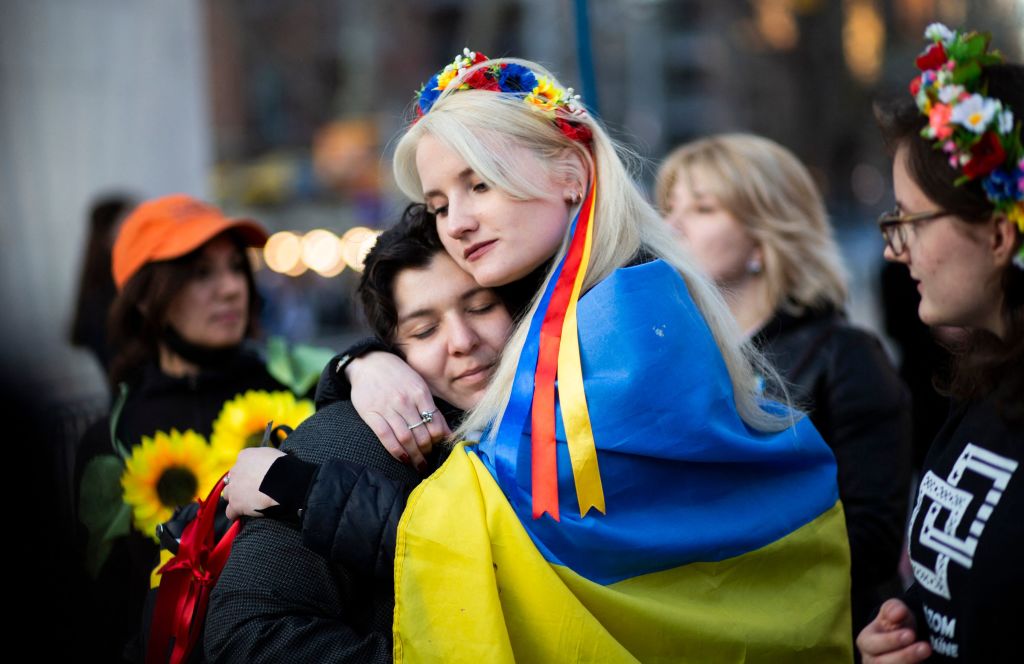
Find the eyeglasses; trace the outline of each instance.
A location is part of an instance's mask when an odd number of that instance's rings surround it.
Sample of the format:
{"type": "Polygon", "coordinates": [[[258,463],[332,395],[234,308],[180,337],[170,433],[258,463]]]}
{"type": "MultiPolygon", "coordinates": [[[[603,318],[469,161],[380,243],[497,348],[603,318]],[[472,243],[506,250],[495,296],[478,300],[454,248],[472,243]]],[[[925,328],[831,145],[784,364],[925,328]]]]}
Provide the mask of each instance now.
{"type": "Polygon", "coordinates": [[[907,235],[906,226],[915,224],[919,222],[928,221],[950,214],[944,210],[940,210],[904,215],[898,208],[892,211],[884,213],[878,217],[879,229],[887,245],[894,255],[898,256],[905,250],[907,242],[907,235]]]}

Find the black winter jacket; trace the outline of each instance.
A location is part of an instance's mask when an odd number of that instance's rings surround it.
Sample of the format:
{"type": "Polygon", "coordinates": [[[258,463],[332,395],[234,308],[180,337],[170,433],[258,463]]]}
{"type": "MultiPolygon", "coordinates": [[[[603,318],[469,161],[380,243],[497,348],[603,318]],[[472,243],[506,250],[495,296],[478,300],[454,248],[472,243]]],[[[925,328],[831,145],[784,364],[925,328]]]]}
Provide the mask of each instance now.
{"type": "MultiPolygon", "coordinates": [[[[192,429],[207,438],[212,431],[212,424],[226,401],[247,390],[280,390],[284,388],[268,374],[262,361],[255,353],[241,351],[223,366],[215,369],[205,369],[193,377],[177,378],[166,375],[154,364],[143,369],[138,380],[131,385],[118,424],[118,438],[128,447],[140,444],[143,436],[151,436],[157,431],[192,429]]],[[[89,647],[99,661],[141,661],[142,655],[138,639],[144,602],[149,586],[150,574],[158,559],[158,548],[155,542],[133,528],[127,536],[116,541],[97,579],[83,580],[83,595],[79,612],[81,619],[91,623],[87,631],[94,637],[89,647]]],[[[96,456],[115,453],[110,440],[109,417],[104,417],[85,432],[76,456],[75,489],[77,497],[84,468],[96,456]]]]}
{"type": "Polygon", "coordinates": [[[788,383],[793,402],[806,412],[836,457],[840,498],[844,507],[851,552],[853,634],[858,634],[880,603],[899,589],[897,570],[902,545],[910,477],[911,437],[908,393],[875,336],[849,325],[838,312],[811,312],[799,317],[780,312],[755,335],[755,344],[764,351],[788,383]]]}
{"type": "MultiPolygon", "coordinates": [[[[207,659],[216,662],[330,661],[337,662],[390,662],[392,657],[393,563],[395,533],[406,498],[421,478],[412,468],[393,459],[347,401],[334,400],[332,368],[336,358],[326,368],[317,393],[318,411],[290,435],[282,448],[304,462],[318,465],[303,508],[302,533],[286,520],[268,518],[248,520],[234,542],[231,555],[212,594],[206,623],[205,646],[207,659]],[[304,541],[330,557],[330,561],[304,545],[304,541]]],[[[438,468],[443,459],[440,449],[428,457],[431,470],[438,468]]]]}

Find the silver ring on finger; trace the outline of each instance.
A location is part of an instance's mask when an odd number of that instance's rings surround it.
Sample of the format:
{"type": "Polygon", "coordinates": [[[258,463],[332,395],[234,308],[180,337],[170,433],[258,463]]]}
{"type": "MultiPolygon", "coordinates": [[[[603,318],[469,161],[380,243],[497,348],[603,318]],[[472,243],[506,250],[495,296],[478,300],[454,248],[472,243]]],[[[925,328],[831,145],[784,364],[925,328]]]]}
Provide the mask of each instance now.
{"type": "Polygon", "coordinates": [[[224,486],[227,486],[230,482],[230,474],[226,474],[224,477],[223,482],[224,486]]]}
{"type": "Polygon", "coordinates": [[[409,425],[407,429],[412,430],[418,427],[426,424],[427,422],[426,420],[422,420],[412,425],[409,425]]]}
{"type": "Polygon", "coordinates": [[[433,420],[433,414],[438,411],[436,409],[429,411],[423,411],[420,413],[421,417],[421,423],[431,423],[433,420]]]}

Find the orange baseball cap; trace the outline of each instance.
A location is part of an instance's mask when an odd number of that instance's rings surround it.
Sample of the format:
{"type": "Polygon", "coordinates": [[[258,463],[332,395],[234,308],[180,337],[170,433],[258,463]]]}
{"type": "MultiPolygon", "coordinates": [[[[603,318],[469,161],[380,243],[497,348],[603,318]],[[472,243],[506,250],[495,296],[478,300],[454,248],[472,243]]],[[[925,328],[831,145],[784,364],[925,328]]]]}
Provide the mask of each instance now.
{"type": "Polygon", "coordinates": [[[148,263],[181,257],[195,250],[217,235],[229,230],[234,231],[247,246],[263,247],[269,235],[254,219],[229,219],[217,208],[184,194],[173,194],[144,202],[134,209],[122,225],[112,250],[112,272],[117,289],[122,289],[129,279],[148,263]]]}

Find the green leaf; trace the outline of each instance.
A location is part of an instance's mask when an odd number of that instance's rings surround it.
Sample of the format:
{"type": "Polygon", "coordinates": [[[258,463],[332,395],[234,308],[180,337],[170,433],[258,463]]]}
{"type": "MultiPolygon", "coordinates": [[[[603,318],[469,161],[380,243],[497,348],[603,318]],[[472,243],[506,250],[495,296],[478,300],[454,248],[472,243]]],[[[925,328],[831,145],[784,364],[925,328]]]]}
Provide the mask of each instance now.
{"type": "Polygon", "coordinates": [[[952,79],[953,83],[962,85],[981,76],[981,65],[976,61],[971,61],[956,67],[953,72],[952,79]]]}
{"type": "Polygon", "coordinates": [[[130,529],[131,521],[131,508],[126,504],[122,503],[121,507],[105,531],[96,535],[90,534],[85,553],[85,564],[87,572],[94,578],[98,576],[99,572],[110,553],[114,542],[117,538],[127,535],[130,529]]]}
{"type": "Polygon", "coordinates": [[[977,33],[964,40],[963,46],[964,46],[962,58],[975,58],[981,55],[986,51],[989,39],[987,35],[983,33],[977,33]]]}
{"type": "Polygon", "coordinates": [[[290,347],[282,337],[270,337],[267,344],[267,370],[273,377],[299,396],[306,395],[316,383],[325,365],[335,355],[330,349],[300,344],[290,347]]]}
{"type": "Polygon", "coordinates": [[[96,575],[109,553],[111,541],[128,533],[130,526],[131,509],[124,502],[120,479],[124,469],[124,462],[115,455],[101,455],[91,460],[84,469],[81,484],[79,502],[79,519],[89,532],[86,550],[86,566],[91,574],[96,575]]]}
{"type": "Polygon", "coordinates": [[[122,459],[127,459],[130,455],[125,445],[118,438],[116,432],[124,406],[128,396],[129,389],[126,382],[123,382],[118,385],[118,395],[112,407],[109,419],[111,442],[113,449],[120,455],[122,459]]]}

